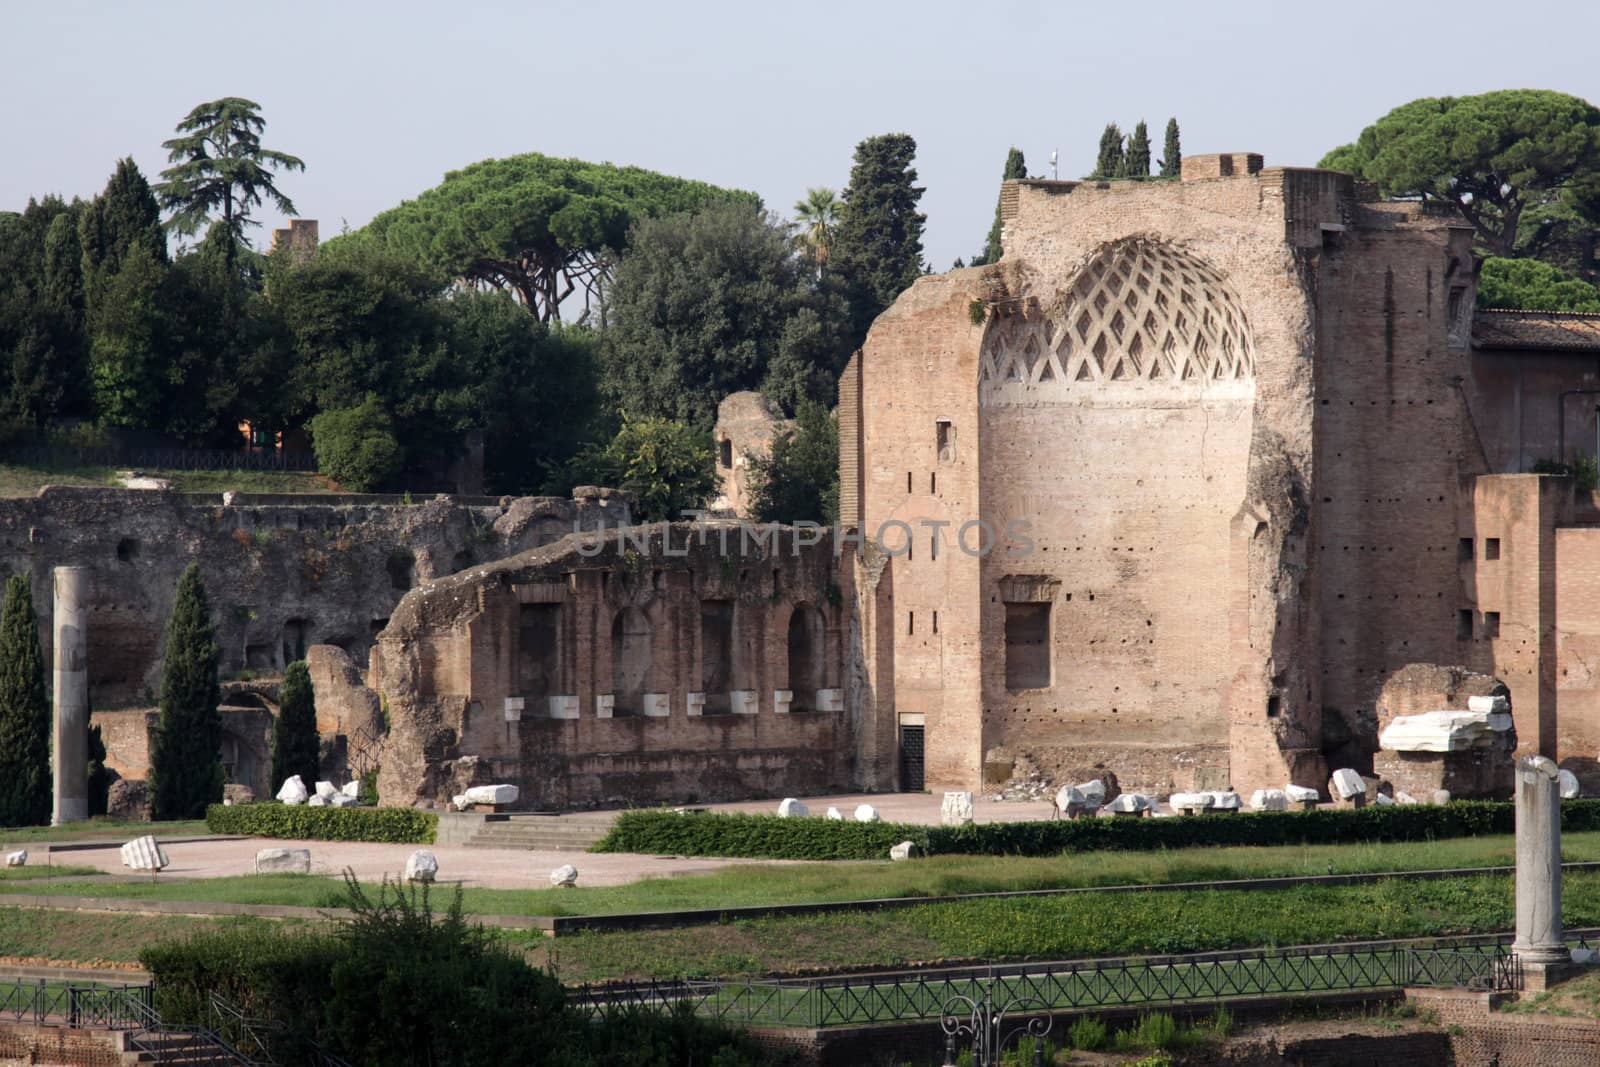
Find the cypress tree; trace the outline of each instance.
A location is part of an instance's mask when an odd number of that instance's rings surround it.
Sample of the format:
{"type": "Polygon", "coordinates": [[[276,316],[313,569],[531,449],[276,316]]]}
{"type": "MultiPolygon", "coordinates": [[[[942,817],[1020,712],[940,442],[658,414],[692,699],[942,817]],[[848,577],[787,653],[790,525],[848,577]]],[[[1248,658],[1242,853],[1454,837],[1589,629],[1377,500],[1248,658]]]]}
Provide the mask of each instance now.
{"type": "Polygon", "coordinates": [[[88,737],[87,809],[90,817],[108,814],[109,789],[112,783],[112,772],[104,765],[107,756],[101,726],[96,725],[89,728],[88,737]]]}
{"type": "Polygon", "coordinates": [[[1101,136],[1098,152],[1096,168],[1092,177],[1098,179],[1108,179],[1120,176],[1124,167],[1123,135],[1116,123],[1108,123],[1101,136]]]}
{"type": "Polygon", "coordinates": [[[849,308],[852,348],[860,345],[873,320],[923,273],[922,232],[926,217],[915,209],[924,189],[916,185],[917,173],[911,166],[916,152],[915,140],[906,134],[886,134],[865,139],[857,146],[830,257],[830,270],[840,283],[849,308]]]}
{"type": "Polygon", "coordinates": [[[1151,147],[1146,123],[1140,119],[1129,139],[1125,162],[1125,173],[1127,177],[1144,178],[1149,176],[1151,163],[1151,147]]]}
{"type": "Polygon", "coordinates": [[[288,777],[298,774],[309,787],[320,778],[319,746],[313,690],[307,665],[304,661],[295,661],[287,667],[282,688],[280,708],[273,732],[271,785],[277,789],[288,777]]]}
{"type": "MultiPolygon", "coordinates": [[[[972,265],[977,266],[997,262],[1002,255],[1001,238],[1003,228],[999,205],[997,201],[994,220],[986,240],[984,251],[972,260],[972,265]]],[[[1025,159],[1021,150],[1012,147],[1008,153],[1003,173],[1002,181],[1023,179],[1027,177],[1025,159]]]]}
{"type": "Polygon", "coordinates": [[[0,615],[0,826],[29,826],[47,824],[51,815],[50,745],[50,715],[37,615],[34,610],[28,576],[19,575],[9,578],[0,615]]]}
{"type": "Polygon", "coordinates": [[[203,815],[206,804],[221,801],[223,772],[220,760],[221,723],[217,708],[221,699],[218,678],[218,647],[208,601],[198,566],[192,563],[180,577],[167,633],[158,729],[151,743],[150,787],[156,819],[196,818],[203,815]]]}
{"type": "Polygon", "coordinates": [[[81,270],[92,297],[101,280],[116,274],[133,248],[142,247],[160,263],[166,264],[167,252],[158,203],[148,183],[132,158],[120,160],[104,191],[85,207],[78,221],[82,261],[81,270]]]}
{"type": "Polygon", "coordinates": [[[1166,128],[1163,155],[1160,161],[1160,176],[1164,178],[1179,178],[1182,158],[1178,123],[1174,116],[1168,122],[1166,128]]]}

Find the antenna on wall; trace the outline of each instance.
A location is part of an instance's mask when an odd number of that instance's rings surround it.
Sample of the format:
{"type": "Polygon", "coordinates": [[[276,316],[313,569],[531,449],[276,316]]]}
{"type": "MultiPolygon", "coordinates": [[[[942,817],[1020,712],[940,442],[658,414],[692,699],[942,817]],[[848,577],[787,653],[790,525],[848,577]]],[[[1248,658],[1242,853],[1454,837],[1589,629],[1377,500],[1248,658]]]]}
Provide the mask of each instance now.
{"type": "Polygon", "coordinates": [[[1049,161],[1052,174],[1052,180],[1057,180],[1057,168],[1058,154],[1056,150],[1052,150],[1049,161]]]}

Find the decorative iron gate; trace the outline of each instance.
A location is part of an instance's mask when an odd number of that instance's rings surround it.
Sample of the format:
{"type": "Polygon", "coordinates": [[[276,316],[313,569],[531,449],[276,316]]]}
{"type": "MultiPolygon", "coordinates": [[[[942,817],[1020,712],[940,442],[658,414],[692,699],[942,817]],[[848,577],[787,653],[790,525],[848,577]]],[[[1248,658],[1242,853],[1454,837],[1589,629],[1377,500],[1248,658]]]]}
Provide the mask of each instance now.
{"type": "Polygon", "coordinates": [[[900,790],[906,792],[920,792],[924,790],[924,725],[900,725],[899,731],[900,773],[900,790]]]}

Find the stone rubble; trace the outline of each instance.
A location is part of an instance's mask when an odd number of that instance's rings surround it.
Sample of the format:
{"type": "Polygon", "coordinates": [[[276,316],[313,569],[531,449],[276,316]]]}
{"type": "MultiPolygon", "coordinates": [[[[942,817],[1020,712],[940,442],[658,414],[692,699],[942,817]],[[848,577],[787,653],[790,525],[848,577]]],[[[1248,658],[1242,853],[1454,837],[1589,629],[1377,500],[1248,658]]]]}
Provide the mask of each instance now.
{"type": "Polygon", "coordinates": [[[1289,802],[1298,804],[1309,803],[1316,803],[1321,799],[1318,789],[1291,784],[1284,787],[1284,792],[1289,802]]]}
{"type": "Polygon", "coordinates": [[[941,808],[941,826],[957,826],[968,825],[974,822],[973,794],[969,792],[946,792],[943,797],[941,808]]]}
{"type": "Polygon", "coordinates": [[[28,852],[25,850],[18,850],[6,854],[5,859],[5,867],[20,867],[25,866],[28,858],[28,852]]]}
{"type": "Polygon", "coordinates": [[[294,873],[299,874],[309,874],[311,867],[311,853],[309,849],[280,848],[263,849],[258,851],[255,858],[255,873],[260,874],[294,873]]]}
{"type": "Polygon", "coordinates": [[[498,784],[472,787],[466,790],[464,795],[470,805],[508,805],[516,802],[519,795],[519,787],[509,784],[498,784]]]}
{"type": "Polygon", "coordinates": [[[892,861],[908,860],[916,855],[917,850],[914,842],[907,840],[891,847],[889,855],[892,861]]]}
{"type": "MultiPolygon", "coordinates": [[[[1509,713],[1472,710],[1437,710],[1396,717],[1379,734],[1379,747],[1387,751],[1404,752],[1446,753],[1494,747],[1497,735],[1512,729],[1512,720],[1509,713]]],[[[1469,700],[1487,704],[1505,699],[1473,697],[1469,700]]]]}
{"type": "Polygon", "coordinates": [[[1342,768],[1334,771],[1330,781],[1330,793],[1339,798],[1346,800],[1359,796],[1364,796],[1366,792],[1366,785],[1359,772],[1349,768],[1342,768]]]}
{"type": "MultiPolygon", "coordinates": [[[[855,809],[854,816],[855,821],[861,823],[875,823],[881,821],[881,816],[877,809],[869,804],[861,804],[855,809]]],[[[801,814],[809,813],[802,810],[801,814]]]]}
{"type": "Polygon", "coordinates": [[[284,781],[276,796],[277,800],[288,805],[298,805],[306,802],[309,795],[304,783],[299,775],[293,775],[284,781]]]}
{"type": "Polygon", "coordinates": [[[1286,791],[1274,789],[1258,789],[1251,795],[1250,806],[1253,811],[1288,811],[1289,801],[1286,791]]]}
{"type": "Polygon", "coordinates": [[[121,861],[123,865],[132,869],[158,871],[169,865],[168,858],[153,836],[147,835],[132,840],[124,844],[120,851],[121,861]]]}
{"type": "Polygon", "coordinates": [[[404,871],[404,880],[409,883],[431,883],[435,881],[438,870],[438,862],[433,852],[428,850],[416,850],[408,857],[404,871]]]}
{"type": "Polygon", "coordinates": [[[1134,814],[1143,814],[1150,811],[1153,805],[1149,798],[1142,794],[1134,793],[1122,793],[1105,806],[1105,810],[1115,814],[1123,815],[1134,814]]]}
{"type": "Polygon", "coordinates": [[[552,870],[549,877],[552,887],[571,888],[576,886],[579,875],[578,869],[569,863],[552,870]]]}
{"type": "Polygon", "coordinates": [[[845,818],[840,810],[834,806],[830,806],[825,813],[828,820],[841,821],[845,818]]]}
{"type": "Polygon", "coordinates": [[[1208,792],[1179,792],[1170,795],[1167,802],[1169,808],[1175,812],[1191,815],[1202,813],[1212,808],[1214,801],[1213,795],[1208,792]]]}
{"type": "Polygon", "coordinates": [[[797,799],[789,796],[780,803],[777,814],[781,818],[803,818],[809,816],[809,808],[797,799]]]}
{"type": "Polygon", "coordinates": [[[331,781],[317,781],[314,787],[316,795],[326,800],[331,798],[339,792],[331,781]]]}
{"type": "Polygon", "coordinates": [[[1576,776],[1570,771],[1566,769],[1560,769],[1558,778],[1559,786],[1559,794],[1561,799],[1575,799],[1579,797],[1581,791],[1580,784],[1576,776]]]}

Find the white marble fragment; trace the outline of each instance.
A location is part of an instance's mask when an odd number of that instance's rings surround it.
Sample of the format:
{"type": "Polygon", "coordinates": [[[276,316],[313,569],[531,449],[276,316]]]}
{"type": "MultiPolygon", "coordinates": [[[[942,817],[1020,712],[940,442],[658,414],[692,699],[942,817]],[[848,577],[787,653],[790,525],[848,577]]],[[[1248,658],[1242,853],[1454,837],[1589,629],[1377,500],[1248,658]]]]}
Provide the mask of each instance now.
{"type": "Polygon", "coordinates": [[[507,784],[470,787],[464,794],[470,804],[503,805],[515,803],[519,795],[518,786],[507,784]]]}
{"type": "Polygon", "coordinates": [[[1469,711],[1490,714],[1509,714],[1511,710],[1508,698],[1504,695],[1496,695],[1494,696],[1470,696],[1467,703],[1469,711]]]}
{"type": "Polygon", "coordinates": [[[258,851],[255,858],[255,873],[260,874],[285,873],[310,874],[311,854],[310,849],[269,848],[258,851]]]}
{"type": "Polygon", "coordinates": [[[361,806],[358,798],[349,796],[341,792],[328,799],[328,806],[339,808],[353,808],[361,806]]]}
{"type": "Polygon", "coordinates": [[[1334,771],[1331,780],[1331,786],[1338,796],[1344,799],[1349,799],[1358,795],[1364,795],[1366,791],[1366,785],[1361,775],[1355,770],[1348,768],[1341,768],[1334,771]]]}
{"type": "Polygon", "coordinates": [[[854,810],[854,820],[859,823],[875,823],[881,821],[881,817],[877,809],[869,804],[861,804],[854,810]]]}
{"type": "Polygon", "coordinates": [[[129,841],[122,846],[120,852],[122,865],[135,870],[148,870],[159,871],[169,865],[168,858],[153,836],[146,835],[129,841]]]}
{"type": "Polygon", "coordinates": [[[1386,751],[1445,753],[1489,747],[1495,743],[1495,735],[1510,727],[1510,715],[1495,715],[1487,711],[1437,710],[1398,717],[1392,720],[1379,735],[1379,746],[1386,751]]]}
{"type": "Polygon", "coordinates": [[[1288,798],[1285,790],[1269,789],[1257,789],[1251,796],[1250,804],[1252,811],[1288,811],[1288,798]]]}
{"type": "Polygon", "coordinates": [[[305,803],[308,797],[308,791],[299,775],[293,775],[284,781],[276,796],[279,801],[288,805],[296,805],[305,803]]]}
{"type": "Polygon", "coordinates": [[[1055,806],[1061,812],[1065,813],[1074,809],[1080,809],[1091,806],[1085,795],[1078,787],[1067,785],[1057,790],[1055,797],[1055,806]]]}
{"type": "Polygon", "coordinates": [[[840,810],[834,806],[830,806],[826,812],[826,819],[837,821],[842,821],[844,817],[840,810]]]}
{"type": "Polygon", "coordinates": [[[974,820],[973,797],[972,792],[946,792],[943,796],[941,808],[941,826],[959,826],[971,824],[974,820]]]}
{"type": "Polygon", "coordinates": [[[1208,810],[1213,806],[1214,798],[1210,792],[1180,792],[1171,794],[1168,799],[1168,805],[1173,811],[1191,814],[1208,810]]]}
{"type": "Polygon", "coordinates": [[[319,793],[311,795],[306,803],[308,807],[324,807],[331,806],[328,798],[319,793]]]}
{"type": "Polygon", "coordinates": [[[1395,797],[1381,792],[1376,795],[1375,804],[1380,807],[1394,806],[1396,803],[1395,797]]]}
{"type": "Polygon", "coordinates": [[[549,877],[551,885],[555,887],[568,888],[576,886],[579,875],[578,869],[569,863],[552,870],[549,877]]]}
{"type": "Polygon", "coordinates": [[[1106,801],[1106,784],[1101,778],[1076,784],[1075,789],[1082,794],[1085,802],[1089,805],[1096,807],[1104,805],[1106,801]]]}
{"type": "Polygon", "coordinates": [[[1223,791],[1212,791],[1210,795],[1213,799],[1212,810],[1217,811],[1236,811],[1242,809],[1242,799],[1238,793],[1230,790],[1223,791]]]}
{"type": "Polygon", "coordinates": [[[1120,814],[1141,813],[1150,810],[1152,806],[1151,801],[1145,795],[1136,793],[1122,793],[1112,800],[1107,807],[1111,812],[1120,814]]]}
{"type": "Polygon", "coordinates": [[[907,840],[890,847],[890,859],[894,861],[908,860],[916,855],[916,846],[914,842],[907,840]]]}
{"type": "Polygon", "coordinates": [[[330,781],[319,781],[315,783],[315,794],[326,799],[328,799],[340,792],[335,785],[330,781]]]}
{"type": "Polygon", "coordinates": [[[1418,800],[1410,794],[1403,791],[1397,791],[1394,796],[1394,799],[1397,804],[1402,806],[1419,804],[1418,800]]]}
{"type": "Polygon", "coordinates": [[[1318,789],[1288,783],[1283,790],[1289,802],[1297,803],[1316,802],[1321,798],[1318,789]]]}
{"type": "Polygon", "coordinates": [[[457,811],[464,811],[470,806],[470,802],[465,794],[458,794],[453,797],[451,803],[452,807],[457,811]]]}
{"type": "Polygon", "coordinates": [[[1433,805],[1445,805],[1451,802],[1452,797],[1450,791],[1446,789],[1438,789],[1433,792],[1432,801],[1433,805]]]}
{"type": "Polygon", "coordinates": [[[780,818],[801,818],[809,816],[809,808],[797,799],[790,797],[785,799],[780,803],[777,814],[780,818]]]}
{"type": "Polygon", "coordinates": [[[1566,769],[1559,769],[1559,794],[1562,799],[1575,799],[1581,794],[1580,785],[1576,776],[1570,771],[1566,769]]]}
{"type": "Polygon", "coordinates": [[[25,866],[28,858],[28,852],[25,850],[18,850],[6,854],[5,859],[5,867],[20,867],[25,866]]]}
{"type": "Polygon", "coordinates": [[[344,796],[352,798],[359,799],[360,794],[361,784],[357,779],[347,783],[342,787],[341,792],[344,796]]]}
{"type": "Polygon", "coordinates": [[[429,850],[417,850],[409,855],[404,871],[404,880],[410,883],[430,883],[436,880],[438,864],[435,854],[429,850]]]}

